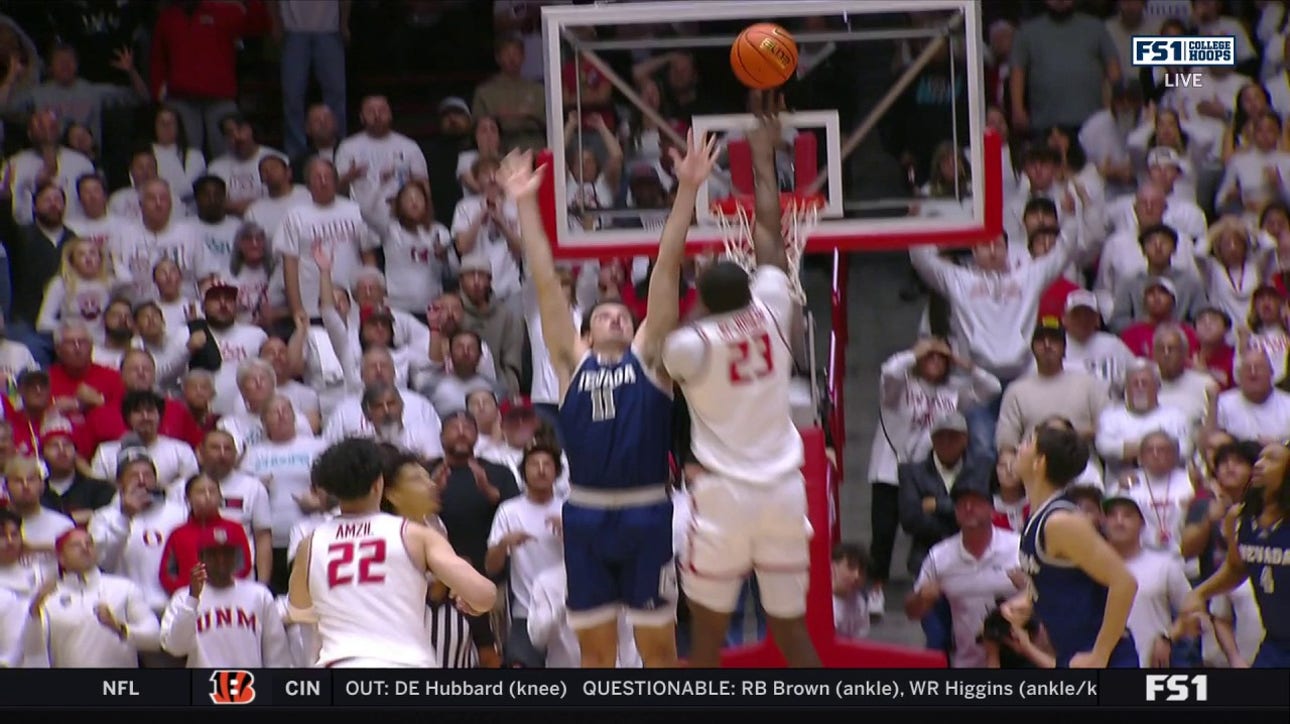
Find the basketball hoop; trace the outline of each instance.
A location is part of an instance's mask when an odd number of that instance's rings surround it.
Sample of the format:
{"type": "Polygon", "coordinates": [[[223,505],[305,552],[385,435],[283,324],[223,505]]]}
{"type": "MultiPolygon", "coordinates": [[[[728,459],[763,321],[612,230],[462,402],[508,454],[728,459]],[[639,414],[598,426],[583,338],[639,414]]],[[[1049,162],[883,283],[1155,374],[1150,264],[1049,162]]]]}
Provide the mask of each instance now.
{"type": "MultiPolygon", "coordinates": [[[[788,263],[787,273],[794,298],[800,304],[805,304],[806,296],[801,284],[800,265],[808,238],[819,222],[819,211],[825,204],[823,196],[782,193],[780,198],[781,214],[781,231],[785,244],[788,263]]],[[[712,203],[712,212],[718,221],[725,250],[725,257],[741,266],[751,274],[756,266],[753,232],[755,213],[755,199],[751,196],[734,196],[712,203]]]]}

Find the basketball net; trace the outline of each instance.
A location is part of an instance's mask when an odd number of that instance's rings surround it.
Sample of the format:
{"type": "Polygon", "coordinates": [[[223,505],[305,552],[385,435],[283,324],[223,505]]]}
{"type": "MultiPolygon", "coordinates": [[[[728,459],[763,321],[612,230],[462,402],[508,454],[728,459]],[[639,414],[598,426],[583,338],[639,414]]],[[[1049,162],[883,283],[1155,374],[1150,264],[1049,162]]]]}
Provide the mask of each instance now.
{"type": "MultiPolygon", "coordinates": [[[[781,233],[785,245],[788,264],[787,274],[794,299],[800,304],[805,304],[806,296],[801,281],[800,265],[808,238],[818,224],[820,210],[824,203],[822,196],[801,196],[785,192],[781,197],[781,233]]],[[[747,197],[732,197],[713,203],[712,211],[717,220],[725,249],[724,258],[734,262],[751,274],[757,266],[753,233],[755,218],[755,201],[747,197]]]]}

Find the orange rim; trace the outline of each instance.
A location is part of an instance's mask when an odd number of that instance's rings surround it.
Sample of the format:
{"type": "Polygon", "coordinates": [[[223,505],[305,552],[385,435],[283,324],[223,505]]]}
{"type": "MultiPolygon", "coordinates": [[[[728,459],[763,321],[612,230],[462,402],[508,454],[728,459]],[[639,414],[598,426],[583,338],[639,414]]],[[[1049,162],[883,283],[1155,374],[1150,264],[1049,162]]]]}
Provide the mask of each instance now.
{"type": "MultiPolygon", "coordinates": [[[[780,204],[785,214],[810,209],[821,209],[825,204],[825,200],[822,194],[806,195],[783,191],[780,195],[780,204]]],[[[712,203],[711,208],[714,213],[730,217],[743,213],[751,215],[755,207],[755,197],[747,195],[737,195],[728,197],[712,203]]]]}

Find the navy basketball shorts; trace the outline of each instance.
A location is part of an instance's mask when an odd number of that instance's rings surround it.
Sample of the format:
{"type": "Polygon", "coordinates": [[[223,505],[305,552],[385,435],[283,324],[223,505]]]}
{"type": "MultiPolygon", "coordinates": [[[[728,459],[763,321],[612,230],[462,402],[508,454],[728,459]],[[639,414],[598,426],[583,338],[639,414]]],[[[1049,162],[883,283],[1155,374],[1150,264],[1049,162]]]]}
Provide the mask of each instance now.
{"type": "Polygon", "coordinates": [[[675,622],[677,585],[673,546],[673,507],[670,499],[648,505],[606,509],[589,507],[566,501],[562,509],[563,541],[568,584],[567,608],[570,625],[575,629],[586,629],[617,620],[620,611],[625,610],[629,623],[635,626],[662,626],[675,622]]]}

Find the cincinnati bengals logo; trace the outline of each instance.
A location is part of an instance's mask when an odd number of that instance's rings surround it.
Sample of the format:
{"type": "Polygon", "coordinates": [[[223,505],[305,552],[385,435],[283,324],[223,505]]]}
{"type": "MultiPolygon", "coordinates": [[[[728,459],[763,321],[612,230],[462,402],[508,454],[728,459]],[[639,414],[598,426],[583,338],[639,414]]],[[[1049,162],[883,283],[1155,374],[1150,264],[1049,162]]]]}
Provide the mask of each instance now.
{"type": "Polygon", "coordinates": [[[210,698],[215,705],[243,705],[252,703],[256,697],[256,691],[254,687],[254,677],[251,672],[243,670],[217,670],[212,673],[210,678],[211,686],[210,698]]]}

